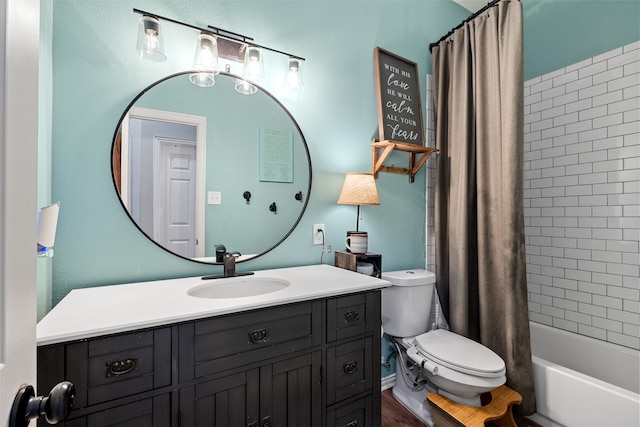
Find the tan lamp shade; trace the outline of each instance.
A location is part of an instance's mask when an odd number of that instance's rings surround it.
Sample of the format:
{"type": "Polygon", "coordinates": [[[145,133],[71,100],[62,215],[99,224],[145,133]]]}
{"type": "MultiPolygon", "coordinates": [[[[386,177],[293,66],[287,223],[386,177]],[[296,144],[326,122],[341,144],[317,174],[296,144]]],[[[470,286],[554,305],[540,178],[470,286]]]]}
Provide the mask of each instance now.
{"type": "Polygon", "coordinates": [[[349,172],[346,175],[343,187],[337,203],[339,204],[358,205],[379,205],[380,203],[374,178],[372,174],[365,173],[349,172]]]}

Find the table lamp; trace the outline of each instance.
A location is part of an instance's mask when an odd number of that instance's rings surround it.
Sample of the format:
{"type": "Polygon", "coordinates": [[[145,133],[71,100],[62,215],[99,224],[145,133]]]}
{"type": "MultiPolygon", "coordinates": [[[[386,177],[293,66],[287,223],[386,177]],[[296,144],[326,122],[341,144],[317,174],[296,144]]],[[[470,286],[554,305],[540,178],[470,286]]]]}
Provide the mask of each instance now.
{"type": "Polygon", "coordinates": [[[359,231],[360,205],[380,205],[375,181],[373,175],[368,173],[350,172],[346,174],[342,190],[337,203],[340,204],[357,205],[357,212],[356,231],[359,231]]]}

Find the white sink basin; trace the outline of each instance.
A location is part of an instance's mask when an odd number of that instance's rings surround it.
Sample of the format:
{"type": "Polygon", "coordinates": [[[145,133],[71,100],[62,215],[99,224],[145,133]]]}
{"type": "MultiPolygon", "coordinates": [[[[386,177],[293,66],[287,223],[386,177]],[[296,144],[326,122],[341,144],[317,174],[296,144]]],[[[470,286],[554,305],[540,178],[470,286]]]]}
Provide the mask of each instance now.
{"type": "Polygon", "coordinates": [[[188,295],[200,298],[209,298],[216,299],[249,297],[272,293],[287,288],[291,283],[285,280],[272,278],[250,277],[236,277],[234,278],[229,278],[212,280],[201,285],[190,288],[187,292],[188,295]]]}

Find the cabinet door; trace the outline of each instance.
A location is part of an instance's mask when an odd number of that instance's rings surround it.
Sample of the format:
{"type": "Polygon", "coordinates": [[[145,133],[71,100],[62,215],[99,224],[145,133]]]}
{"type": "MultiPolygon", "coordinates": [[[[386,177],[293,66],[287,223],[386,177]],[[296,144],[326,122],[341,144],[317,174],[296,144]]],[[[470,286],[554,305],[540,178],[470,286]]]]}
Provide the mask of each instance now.
{"type": "Polygon", "coordinates": [[[179,426],[184,427],[198,427],[203,426],[216,427],[244,427],[258,424],[259,406],[259,378],[260,374],[258,368],[248,371],[230,375],[185,388],[180,390],[179,405],[179,426]]]}
{"type": "Polygon", "coordinates": [[[288,359],[260,368],[260,423],[257,427],[267,427],[272,426],[287,427],[320,427],[322,422],[321,375],[321,353],[320,351],[288,359]]]}

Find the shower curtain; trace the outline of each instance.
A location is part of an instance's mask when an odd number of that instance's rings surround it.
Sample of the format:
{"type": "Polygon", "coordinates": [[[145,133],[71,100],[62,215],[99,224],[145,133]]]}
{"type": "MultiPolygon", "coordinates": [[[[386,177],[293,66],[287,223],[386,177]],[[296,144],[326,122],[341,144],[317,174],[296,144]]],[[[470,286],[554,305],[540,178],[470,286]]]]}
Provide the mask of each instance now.
{"type": "Polygon", "coordinates": [[[435,211],[437,290],[452,331],[471,338],[490,348],[504,359],[507,370],[507,385],[516,390],[523,396],[523,402],[517,409],[523,416],[535,412],[535,404],[529,331],[526,280],[523,199],[523,150],[524,92],[522,42],[522,8],[519,0],[503,0],[485,14],[466,23],[453,33],[453,40],[441,42],[433,48],[433,75],[436,116],[437,174],[435,211]]]}

